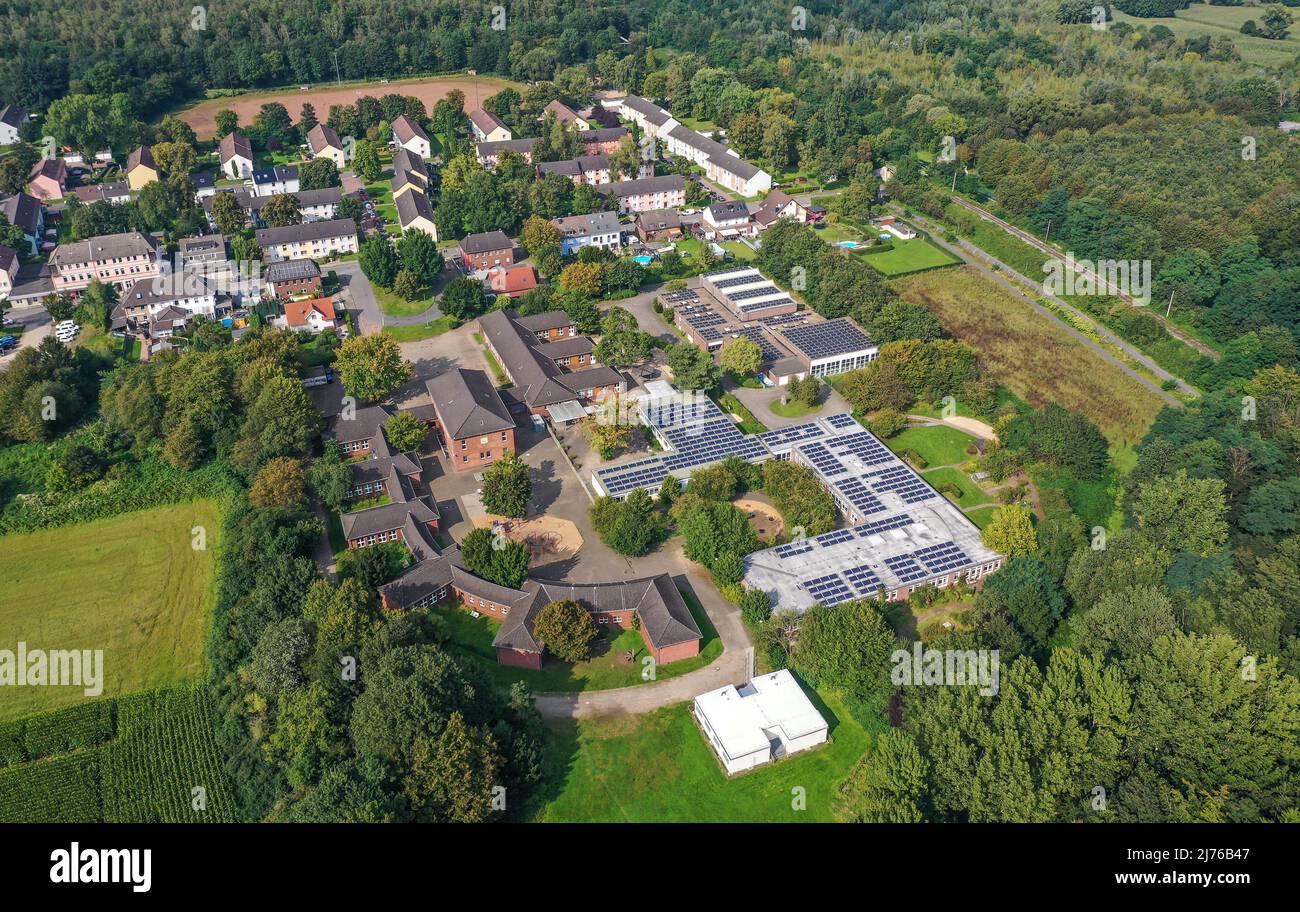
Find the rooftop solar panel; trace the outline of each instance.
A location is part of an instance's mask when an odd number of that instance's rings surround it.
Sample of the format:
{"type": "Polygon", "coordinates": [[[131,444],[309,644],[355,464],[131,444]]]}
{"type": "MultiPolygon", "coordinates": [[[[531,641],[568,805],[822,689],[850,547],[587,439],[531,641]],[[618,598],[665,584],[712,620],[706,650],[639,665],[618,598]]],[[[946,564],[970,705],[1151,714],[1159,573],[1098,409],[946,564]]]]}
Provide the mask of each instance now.
{"type": "Polygon", "coordinates": [[[928,575],[926,570],[922,568],[912,555],[903,554],[885,558],[883,563],[899,578],[900,582],[905,585],[912,582],[923,579],[928,575]]]}
{"type": "Polygon", "coordinates": [[[792,327],[783,331],[786,338],[798,349],[814,359],[818,359],[868,350],[875,346],[869,336],[847,317],[792,327]]]}
{"type": "Polygon", "coordinates": [[[805,586],[810,596],[815,600],[826,605],[834,605],[847,600],[851,600],[854,596],[850,588],[838,574],[830,574],[807,582],[805,586]]]}

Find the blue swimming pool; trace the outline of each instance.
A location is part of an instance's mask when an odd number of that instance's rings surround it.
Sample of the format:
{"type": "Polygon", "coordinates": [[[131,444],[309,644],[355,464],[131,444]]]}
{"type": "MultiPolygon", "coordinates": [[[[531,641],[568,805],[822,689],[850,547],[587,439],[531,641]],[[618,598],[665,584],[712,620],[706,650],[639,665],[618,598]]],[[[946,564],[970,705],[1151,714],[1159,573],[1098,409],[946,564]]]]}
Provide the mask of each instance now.
{"type": "Polygon", "coordinates": [[[852,249],[861,246],[860,242],[849,240],[837,242],[836,246],[852,249]]]}
{"type": "Polygon", "coordinates": [[[635,262],[643,266],[649,266],[653,261],[653,257],[648,255],[640,255],[633,257],[634,262],[635,262]]]}

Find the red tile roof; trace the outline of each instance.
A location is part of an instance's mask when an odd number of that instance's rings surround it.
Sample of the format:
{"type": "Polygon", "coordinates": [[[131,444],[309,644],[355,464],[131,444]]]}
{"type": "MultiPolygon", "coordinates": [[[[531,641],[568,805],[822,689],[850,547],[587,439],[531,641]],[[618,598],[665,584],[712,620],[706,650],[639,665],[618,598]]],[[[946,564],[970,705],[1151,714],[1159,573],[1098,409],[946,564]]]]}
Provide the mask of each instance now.
{"type": "Polygon", "coordinates": [[[284,303],[284,309],[287,325],[291,327],[308,326],[310,314],[314,311],[318,312],[325,321],[334,321],[336,317],[331,297],[298,300],[284,303]]]}

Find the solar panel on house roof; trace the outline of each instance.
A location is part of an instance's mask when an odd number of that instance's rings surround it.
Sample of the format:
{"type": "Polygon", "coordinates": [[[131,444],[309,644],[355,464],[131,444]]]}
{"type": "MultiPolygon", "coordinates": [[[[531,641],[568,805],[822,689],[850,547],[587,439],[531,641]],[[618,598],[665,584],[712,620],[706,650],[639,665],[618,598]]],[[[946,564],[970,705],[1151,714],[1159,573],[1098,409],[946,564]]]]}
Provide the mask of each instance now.
{"type": "Polygon", "coordinates": [[[610,469],[598,474],[603,486],[611,496],[621,496],[639,487],[656,490],[668,473],[662,458],[655,457],[610,469]]]}

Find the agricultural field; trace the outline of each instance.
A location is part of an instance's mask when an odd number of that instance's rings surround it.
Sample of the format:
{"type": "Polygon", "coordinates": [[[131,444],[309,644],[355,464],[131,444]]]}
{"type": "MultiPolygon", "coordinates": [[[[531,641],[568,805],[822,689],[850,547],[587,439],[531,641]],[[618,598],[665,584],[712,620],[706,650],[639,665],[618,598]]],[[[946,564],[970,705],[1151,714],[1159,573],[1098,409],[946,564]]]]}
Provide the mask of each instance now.
{"type": "Polygon", "coordinates": [[[349,105],[365,94],[376,97],[391,93],[414,96],[420,99],[428,110],[451,91],[459,89],[466,97],[466,111],[481,106],[481,101],[507,87],[522,90],[523,86],[508,80],[487,76],[442,76],[357,84],[324,86],[304,91],[297,87],[245,93],[208,99],[176,112],[178,117],[192,126],[200,139],[213,139],[215,135],[215,115],[221,109],[230,109],[236,113],[241,124],[251,123],[264,103],[278,102],[284,105],[296,122],[303,103],[310,102],[323,120],[332,105],[349,105]]]}
{"type": "Polygon", "coordinates": [[[1177,12],[1174,18],[1137,18],[1112,8],[1115,20],[1150,29],[1158,25],[1166,25],[1180,40],[1195,36],[1230,37],[1244,62],[1265,66],[1277,66],[1291,63],[1300,52],[1300,34],[1294,26],[1286,39],[1276,40],[1244,35],[1239,31],[1245,21],[1252,19],[1259,23],[1261,6],[1217,6],[1201,3],[1197,3],[1177,12]]]}
{"type": "MultiPolygon", "coordinates": [[[[11,650],[21,640],[30,648],[103,650],[103,695],[110,698],[193,679],[204,670],[202,644],[213,582],[221,518],[213,501],[193,501],[27,534],[13,534],[0,538],[0,643],[11,650]],[[205,549],[192,548],[193,528],[205,529],[205,549]]],[[[0,702],[0,723],[84,701],[83,689],[75,687],[9,687],[0,702]]]]}
{"type": "Polygon", "coordinates": [[[834,694],[808,693],[830,725],[830,744],[729,779],[696,723],[688,702],[641,715],[552,724],[545,776],[546,802],[534,816],[541,822],[824,822],[834,821],[834,803],[839,785],[869,747],[874,737],[834,694]],[[792,788],[806,789],[806,811],[792,808],[792,788]]]}
{"type": "Polygon", "coordinates": [[[115,700],[99,700],[0,726],[0,822],[232,822],[233,805],[214,736],[212,707],[208,693],[202,688],[185,687],[141,693],[115,700]]]}
{"type": "Polygon", "coordinates": [[[978,273],[972,266],[896,279],[892,284],[901,297],[929,308],[952,335],[970,345],[979,355],[994,378],[1019,397],[1037,407],[1053,402],[1089,416],[1115,445],[1138,442],[1163,406],[1162,400],[1118,368],[1104,360],[1073,337],[1057,321],[1039,313],[978,273]]]}
{"type": "Polygon", "coordinates": [[[864,260],[878,271],[887,276],[895,276],[952,265],[959,263],[958,259],[922,237],[917,237],[910,240],[894,240],[892,249],[878,253],[862,254],[864,260]]]}

